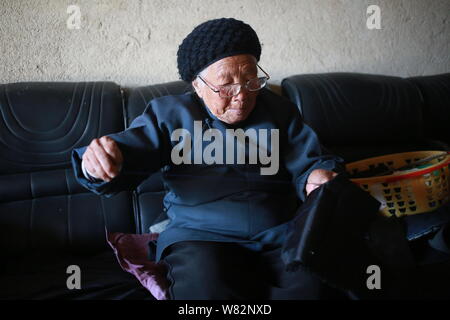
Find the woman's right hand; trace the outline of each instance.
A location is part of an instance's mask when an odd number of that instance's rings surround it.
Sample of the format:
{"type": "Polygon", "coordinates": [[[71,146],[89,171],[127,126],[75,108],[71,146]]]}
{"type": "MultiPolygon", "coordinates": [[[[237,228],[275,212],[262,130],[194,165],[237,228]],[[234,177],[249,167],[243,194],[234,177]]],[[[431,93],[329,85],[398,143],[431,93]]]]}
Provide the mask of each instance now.
{"type": "Polygon", "coordinates": [[[87,148],[82,158],[83,166],[92,177],[108,182],[110,181],[120,173],[123,161],[123,156],[116,142],[111,138],[107,136],[104,136],[99,139],[93,139],[87,148]]]}

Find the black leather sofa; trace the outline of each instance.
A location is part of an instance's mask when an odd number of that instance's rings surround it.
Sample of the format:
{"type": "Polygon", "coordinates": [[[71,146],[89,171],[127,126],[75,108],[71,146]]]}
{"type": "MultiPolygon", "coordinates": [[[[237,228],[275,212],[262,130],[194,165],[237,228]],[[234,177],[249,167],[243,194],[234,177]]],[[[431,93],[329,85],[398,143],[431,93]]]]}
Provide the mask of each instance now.
{"type": "MultiPolygon", "coordinates": [[[[75,147],[86,145],[95,137],[123,130],[142,112],[149,101],[158,96],[182,93],[190,89],[188,84],[178,81],[164,84],[133,88],[122,88],[111,82],[70,83],[66,82],[31,82],[0,85],[0,231],[0,299],[154,299],[133,276],[121,270],[105,239],[105,227],[111,232],[146,233],[151,225],[166,218],[162,200],[165,192],[159,173],[152,175],[135,190],[123,192],[111,198],[100,197],[85,190],[75,181],[70,163],[71,150],[75,147]],[[66,283],[69,275],[67,268],[71,265],[78,265],[81,271],[81,289],[68,290],[66,283]]],[[[293,76],[282,80],[283,93],[298,105],[306,122],[316,130],[326,147],[350,161],[381,154],[422,149],[446,149],[444,142],[450,143],[450,132],[446,123],[450,118],[450,74],[405,79],[378,75],[346,73],[331,73],[293,76]]]]}
{"type": "Polygon", "coordinates": [[[443,150],[450,141],[450,131],[447,126],[450,115],[450,74],[409,78],[403,78],[379,75],[348,73],[328,73],[322,74],[298,75],[286,78],[282,83],[283,93],[299,106],[305,122],[315,129],[323,144],[332,151],[341,156],[348,162],[384,154],[417,150],[443,150]]]}

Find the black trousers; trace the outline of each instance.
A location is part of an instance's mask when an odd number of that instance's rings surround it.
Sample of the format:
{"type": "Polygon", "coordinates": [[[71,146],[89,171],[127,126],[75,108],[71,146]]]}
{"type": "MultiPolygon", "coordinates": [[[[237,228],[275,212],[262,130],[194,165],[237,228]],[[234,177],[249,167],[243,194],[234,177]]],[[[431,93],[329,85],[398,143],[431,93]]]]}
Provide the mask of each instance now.
{"type": "Polygon", "coordinates": [[[293,299],[311,300],[320,299],[343,299],[346,295],[324,284],[315,276],[301,269],[294,272],[287,272],[281,258],[281,249],[277,249],[258,253],[233,243],[197,241],[186,241],[173,244],[167,248],[162,259],[168,268],[168,278],[171,283],[169,290],[170,299],[181,300],[221,300],[236,299],[240,300],[269,299],[293,299]]]}

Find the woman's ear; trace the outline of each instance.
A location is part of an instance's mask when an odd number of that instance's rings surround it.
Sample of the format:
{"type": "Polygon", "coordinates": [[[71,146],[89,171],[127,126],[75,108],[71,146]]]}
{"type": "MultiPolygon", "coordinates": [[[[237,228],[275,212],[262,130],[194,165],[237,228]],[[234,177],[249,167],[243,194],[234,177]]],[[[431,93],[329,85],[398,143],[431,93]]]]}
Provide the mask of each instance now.
{"type": "Polygon", "coordinates": [[[201,97],[202,99],[202,90],[201,86],[198,82],[197,77],[196,79],[191,82],[193,83],[191,83],[194,89],[194,90],[200,99],[201,97]]]}

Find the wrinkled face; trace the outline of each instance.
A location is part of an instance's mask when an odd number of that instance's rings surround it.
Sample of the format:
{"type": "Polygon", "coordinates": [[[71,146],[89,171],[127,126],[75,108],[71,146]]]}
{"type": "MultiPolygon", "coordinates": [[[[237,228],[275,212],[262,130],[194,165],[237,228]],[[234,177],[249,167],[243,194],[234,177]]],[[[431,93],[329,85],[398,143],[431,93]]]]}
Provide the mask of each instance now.
{"type": "Polygon", "coordinates": [[[214,89],[218,89],[219,86],[238,83],[242,85],[241,89],[238,95],[227,98],[220,97],[219,94],[213,91],[205,84],[200,79],[196,78],[192,84],[197,93],[203,100],[208,109],[219,119],[224,122],[230,124],[234,124],[246,119],[255,107],[256,99],[258,91],[248,91],[244,86],[248,80],[252,79],[257,77],[257,72],[256,59],[251,55],[236,55],[219,60],[202,71],[199,75],[214,89]]]}

